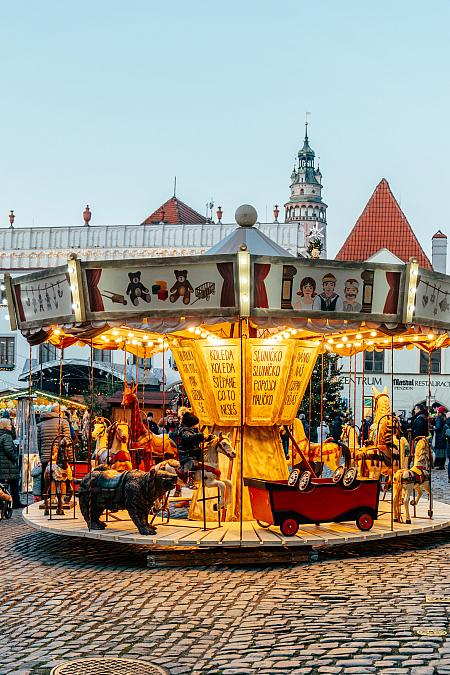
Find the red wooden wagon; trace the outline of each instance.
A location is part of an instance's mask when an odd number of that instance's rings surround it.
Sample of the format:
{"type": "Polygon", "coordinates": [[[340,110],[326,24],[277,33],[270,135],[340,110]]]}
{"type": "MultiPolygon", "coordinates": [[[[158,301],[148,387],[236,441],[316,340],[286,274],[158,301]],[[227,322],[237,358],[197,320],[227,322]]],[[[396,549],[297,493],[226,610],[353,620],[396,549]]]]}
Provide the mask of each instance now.
{"type": "Polygon", "coordinates": [[[248,486],[253,516],[261,526],[278,525],[285,536],[292,536],[296,534],[300,524],[311,523],[319,524],[323,522],[340,522],[355,519],[359,530],[369,531],[378,515],[379,487],[379,480],[356,480],[356,476],[345,481],[345,476],[336,473],[336,479],[315,478],[305,471],[298,480],[282,481],[270,481],[252,478],[244,478],[244,484],[248,486]]]}

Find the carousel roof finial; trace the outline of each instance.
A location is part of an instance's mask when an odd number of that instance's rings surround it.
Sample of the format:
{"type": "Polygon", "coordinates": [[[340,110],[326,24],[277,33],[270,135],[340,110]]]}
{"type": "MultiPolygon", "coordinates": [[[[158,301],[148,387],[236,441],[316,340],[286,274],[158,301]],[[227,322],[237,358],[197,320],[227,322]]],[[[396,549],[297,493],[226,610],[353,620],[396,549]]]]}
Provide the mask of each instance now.
{"type": "Polygon", "coordinates": [[[256,210],[253,206],[246,204],[239,206],[236,210],[235,215],[235,219],[238,225],[242,227],[252,227],[257,221],[258,215],[256,210]]]}

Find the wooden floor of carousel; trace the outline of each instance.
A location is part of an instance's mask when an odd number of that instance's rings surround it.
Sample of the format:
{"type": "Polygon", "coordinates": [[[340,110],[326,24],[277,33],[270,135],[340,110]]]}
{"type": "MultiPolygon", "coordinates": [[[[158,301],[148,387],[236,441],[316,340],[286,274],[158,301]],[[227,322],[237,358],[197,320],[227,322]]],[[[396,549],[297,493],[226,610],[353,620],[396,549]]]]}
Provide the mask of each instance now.
{"type": "Polygon", "coordinates": [[[262,528],[256,521],[242,522],[242,539],[239,522],[224,522],[219,528],[216,522],[207,522],[207,531],[203,527],[203,522],[177,517],[177,509],[170,509],[173,515],[167,524],[158,515],[153,523],[157,528],[157,534],[146,536],[140,535],[126,511],[108,514],[106,530],[89,530],[76,505],[75,509],[65,510],[65,517],[57,516],[53,510],[51,519],[45,515],[40,503],[32,504],[22,512],[25,522],[33,528],[57,535],[88,538],[104,541],[148,546],[150,551],[172,550],[173,555],[176,549],[181,558],[190,550],[204,551],[231,551],[237,562],[240,554],[235,548],[243,547],[240,552],[250,554],[250,549],[258,549],[263,559],[270,560],[270,552],[275,552],[278,559],[282,558],[282,551],[299,556],[303,549],[306,558],[312,559],[310,551],[339,545],[361,543],[388,538],[423,534],[450,527],[450,505],[437,501],[433,501],[433,518],[428,517],[428,500],[422,499],[410,524],[395,523],[391,530],[391,506],[389,498],[379,503],[379,517],[369,531],[360,531],[354,521],[337,523],[329,522],[320,525],[310,524],[301,525],[296,536],[284,536],[276,526],[262,528]]]}

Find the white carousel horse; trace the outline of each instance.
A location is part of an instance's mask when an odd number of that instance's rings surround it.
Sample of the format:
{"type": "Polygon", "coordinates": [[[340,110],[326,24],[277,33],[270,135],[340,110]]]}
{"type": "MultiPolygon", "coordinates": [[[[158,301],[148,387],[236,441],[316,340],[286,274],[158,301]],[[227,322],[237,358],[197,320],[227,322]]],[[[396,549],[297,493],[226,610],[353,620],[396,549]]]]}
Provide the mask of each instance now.
{"type": "MultiPolygon", "coordinates": [[[[218,468],[219,460],[219,453],[223,454],[230,459],[234,459],[236,455],[230,441],[228,434],[220,433],[212,436],[211,440],[205,442],[203,448],[203,460],[198,463],[198,468],[192,470],[192,478],[197,488],[201,486],[202,482],[202,468],[204,472],[205,487],[212,488],[216,487],[219,491],[219,507],[228,507],[231,502],[231,493],[232,483],[227,479],[221,478],[221,474],[218,468]]],[[[181,477],[180,464],[177,460],[170,459],[162,462],[155,467],[158,470],[163,470],[169,473],[175,474],[181,477]]],[[[205,436],[207,436],[207,431],[205,431],[205,436]]]]}
{"type": "MultiPolygon", "coordinates": [[[[430,450],[428,437],[421,437],[415,440],[415,449],[413,466],[409,469],[401,469],[396,472],[394,476],[393,505],[395,522],[401,522],[401,508],[402,500],[405,507],[405,523],[411,524],[409,505],[417,505],[424,491],[428,494],[429,499],[431,504],[430,483],[430,450]],[[418,495],[415,500],[410,500],[415,489],[418,495]]],[[[428,516],[432,516],[431,506],[428,511],[428,516]]]]}
{"type": "Polygon", "coordinates": [[[92,439],[96,441],[96,446],[92,458],[94,466],[96,465],[108,463],[108,433],[111,423],[105,417],[96,417],[93,422],[94,427],[92,431],[92,439]]]}

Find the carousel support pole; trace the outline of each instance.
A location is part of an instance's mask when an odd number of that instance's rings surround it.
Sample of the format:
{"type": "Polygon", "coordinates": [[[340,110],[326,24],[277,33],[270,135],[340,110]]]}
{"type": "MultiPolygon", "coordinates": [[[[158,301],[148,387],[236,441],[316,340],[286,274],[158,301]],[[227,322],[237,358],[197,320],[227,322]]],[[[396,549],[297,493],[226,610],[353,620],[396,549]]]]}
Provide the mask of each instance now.
{"type": "MultiPolygon", "coordinates": [[[[162,401],[163,409],[162,413],[163,423],[163,455],[164,457],[165,437],[166,428],[164,422],[166,418],[166,392],[165,385],[166,387],[165,376],[165,358],[166,354],[165,349],[165,339],[163,336],[162,351],[162,388],[163,386],[162,395],[162,401]]],[[[206,518],[205,503],[203,503],[204,519],[205,524],[206,522],[206,518]]],[[[202,476],[202,484],[203,496],[204,494],[204,479],[202,476]]],[[[167,424],[168,426],[168,419],[167,424]]]]}
{"type": "Polygon", "coordinates": [[[353,416],[353,422],[354,440],[356,446],[356,440],[357,436],[356,431],[357,427],[356,422],[356,416],[357,394],[357,354],[355,348],[354,359],[354,385],[353,416]]]}
{"type": "MultiPolygon", "coordinates": [[[[433,459],[432,455],[431,444],[429,440],[430,433],[429,414],[427,416],[427,429],[428,433],[429,453],[429,484],[430,488],[429,499],[429,505],[428,514],[430,518],[432,518],[433,510],[433,503],[432,480],[432,471],[433,459]]],[[[427,393],[428,405],[428,411],[430,411],[431,405],[431,350],[428,353],[428,362],[427,366],[428,376],[428,389],[427,393]]]]}
{"type": "Polygon", "coordinates": [[[361,374],[362,386],[361,409],[361,440],[360,445],[362,446],[366,440],[364,432],[365,428],[365,419],[364,415],[365,401],[365,352],[364,349],[361,353],[361,374]]]}
{"type": "Polygon", "coordinates": [[[394,432],[393,434],[394,427],[394,339],[391,335],[391,425],[392,429],[391,444],[391,531],[395,530],[394,529],[394,432]]]}
{"type": "Polygon", "coordinates": [[[206,513],[206,505],[205,484],[205,480],[204,457],[204,443],[201,444],[202,454],[201,472],[202,492],[202,498],[203,520],[203,530],[205,531],[207,530],[206,513]]]}
{"type": "Polygon", "coordinates": [[[308,447],[310,446],[311,438],[311,433],[312,413],[312,373],[309,382],[309,409],[308,416],[309,414],[308,421],[308,447]]]}
{"type": "Polygon", "coordinates": [[[60,346],[60,350],[59,373],[59,405],[58,414],[59,418],[58,427],[58,433],[61,434],[61,404],[63,385],[63,355],[64,351],[63,342],[61,338],[60,346]]]}
{"type": "Polygon", "coordinates": [[[242,547],[243,535],[243,494],[244,482],[243,478],[244,466],[244,394],[245,390],[244,381],[244,349],[243,336],[244,320],[241,316],[239,322],[240,344],[240,363],[241,367],[240,388],[240,474],[239,478],[240,490],[239,522],[240,544],[242,547]]]}
{"type": "MultiPolygon", "coordinates": [[[[91,338],[90,345],[90,357],[89,380],[89,391],[90,395],[89,400],[89,416],[88,439],[88,464],[89,472],[92,472],[92,454],[91,450],[92,446],[92,429],[93,415],[94,393],[94,356],[93,341],[91,338]]],[[[91,529],[92,513],[92,481],[90,481],[89,492],[89,523],[88,528],[91,529]]],[[[108,464],[109,462],[109,449],[108,451],[108,464]]],[[[106,512],[106,520],[107,518],[108,512],[106,512]]],[[[75,510],[75,504],[74,506],[74,512],[75,510]]]]}
{"type": "Polygon", "coordinates": [[[29,348],[29,362],[28,385],[28,398],[27,421],[27,461],[26,484],[26,511],[28,514],[29,483],[30,465],[30,451],[31,429],[31,417],[32,395],[32,347],[30,343],[29,348]]]}
{"type": "Polygon", "coordinates": [[[320,413],[320,477],[322,477],[323,469],[323,426],[322,428],[323,420],[323,413],[324,391],[324,342],[322,339],[321,362],[321,390],[320,413]]]}

